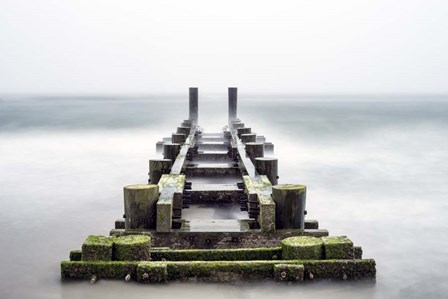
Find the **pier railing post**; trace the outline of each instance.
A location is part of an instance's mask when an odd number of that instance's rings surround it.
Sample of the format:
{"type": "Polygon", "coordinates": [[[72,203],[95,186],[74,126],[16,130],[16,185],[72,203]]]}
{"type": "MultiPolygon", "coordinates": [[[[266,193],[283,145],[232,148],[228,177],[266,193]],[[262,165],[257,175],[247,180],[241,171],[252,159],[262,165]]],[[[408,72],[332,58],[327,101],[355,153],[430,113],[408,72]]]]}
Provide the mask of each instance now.
{"type": "Polygon", "coordinates": [[[149,161],[149,182],[153,184],[158,184],[160,179],[163,174],[169,174],[172,166],[172,160],[170,159],[152,159],[150,160],[149,161]]]}
{"type": "Polygon", "coordinates": [[[241,140],[241,135],[244,134],[250,134],[251,132],[251,128],[245,127],[240,127],[242,128],[237,128],[237,135],[241,140]]]}
{"type": "Polygon", "coordinates": [[[248,134],[241,134],[240,138],[242,143],[245,143],[243,144],[250,142],[256,142],[256,135],[255,133],[252,133],[248,134]]]}
{"type": "Polygon", "coordinates": [[[228,102],[229,106],[228,107],[229,121],[233,119],[237,118],[237,88],[235,87],[229,87],[228,90],[228,102]]]}
{"type": "Polygon", "coordinates": [[[155,184],[150,184],[146,185],[130,185],[124,187],[124,199],[125,221],[125,229],[152,229],[156,227],[156,206],[159,196],[159,187],[155,184]]]}
{"type": "Polygon", "coordinates": [[[196,87],[190,87],[189,90],[189,121],[190,119],[193,123],[197,124],[198,120],[198,88],[196,87]]]}
{"type": "Polygon", "coordinates": [[[255,165],[255,158],[262,157],[264,156],[264,144],[262,143],[253,142],[249,142],[245,144],[245,146],[246,152],[249,157],[254,165],[255,165]]]}
{"type": "Polygon", "coordinates": [[[272,199],[274,200],[276,207],[276,214],[275,216],[277,229],[304,229],[304,222],[306,211],[305,212],[306,198],[306,186],[294,184],[282,184],[278,185],[272,186],[272,199]]]}
{"type": "Polygon", "coordinates": [[[265,157],[257,157],[259,158],[255,158],[255,164],[257,172],[261,175],[266,175],[273,186],[278,184],[278,160],[277,158],[265,157]]]}
{"type": "Polygon", "coordinates": [[[179,154],[180,148],[180,144],[176,143],[172,143],[168,144],[164,144],[163,147],[163,153],[164,159],[169,159],[173,161],[173,164],[176,159],[178,154],[179,154]]]}
{"type": "Polygon", "coordinates": [[[183,144],[185,141],[187,136],[185,134],[179,133],[172,133],[172,143],[176,143],[183,144]]]}

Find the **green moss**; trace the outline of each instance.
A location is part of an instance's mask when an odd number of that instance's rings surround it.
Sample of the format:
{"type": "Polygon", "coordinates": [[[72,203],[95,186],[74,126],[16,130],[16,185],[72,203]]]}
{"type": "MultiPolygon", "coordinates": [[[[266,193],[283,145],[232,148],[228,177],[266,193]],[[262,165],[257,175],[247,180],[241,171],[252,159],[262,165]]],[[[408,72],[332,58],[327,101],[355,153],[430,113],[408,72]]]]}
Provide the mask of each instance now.
{"type": "Polygon", "coordinates": [[[274,265],[274,280],[279,281],[303,281],[304,279],[304,266],[300,264],[278,264],[274,265]]]}
{"type": "Polygon", "coordinates": [[[353,242],[345,236],[330,236],[328,237],[323,237],[321,238],[324,244],[324,253],[326,259],[352,259],[354,252],[353,246],[353,242]]]}
{"type": "Polygon", "coordinates": [[[84,261],[78,262],[61,262],[61,275],[63,279],[90,279],[91,275],[95,275],[99,278],[118,279],[123,279],[129,273],[133,279],[143,280],[143,274],[147,273],[146,279],[150,282],[162,282],[168,280],[190,280],[213,281],[228,281],[251,280],[274,279],[275,265],[304,265],[304,279],[324,279],[330,278],[341,279],[357,279],[375,277],[376,273],[376,266],[374,260],[289,260],[287,261],[220,261],[158,262],[120,262],[116,261],[104,262],[88,262],[84,261]]]}
{"type": "Polygon", "coordinates": [[[168,272],[166,263],[160,263],[148,262],[146,263],[139,263],[137,269],[137,279],[139,282],[154,283],[167,282],[168,278],[168,272]]]}
{"type": "Polygon", "coordinates": [[[137,262],[121,262],[111,261],[107,262],[103,261],[98,261],[94,262],[88,261],[63,261],[61,264],[61,279],[90,279],[92,275],[96,275],[98,278],[115,279],[124,279],[128,273],[130,274],[132,279],[136,279],[137,262]]]}
{"type": "Polygon", "coordinates": [[[226,261],[192,261],[188,262],[167,262],[168,274],[168,280],[187,280],[198,279],[202,281],[216,281],[218,282],[227,281],[256,280],[273,278],[273,263],[262,261],[246,261],[242,262],[226,261]]]}
{"type": "Polygon", "coordinates": [[[82,260],[87,261],[95,260],[100,261],[107,261],[112,260],[113,250],[113,240],[116,238],[114,237],[101,236],[89,235],[85,241],[82,246],[82,260]]]}
{"type": "Polygon", "coordinates": [[[277,259],[281,254],[281,247],[273,247],[269,248],[251,248],[229,249],[196,249],[182,250],[156,249],[151,251],[152,260],[182,261],[233,261],[256,260],[268,260],[273,259],[274,255],[277,259]]]}
{"type": "Polygon", "coordinates": [[[107,236],[95,235],[89,235],[85,241],[84,244],[89,245],[106,245],[106,246],[114,244],[113,243],[113,238],[107,236]]]}
{"type": "Polygon", "coordinates": [[[276,185],[275,188],[281,190],[293,190],[301,192],[306,192],[306,187],[305,185],[293,184],[283,184],[279,185],[276,185]]]}
{"type": "Polygon", "coordinates": [[[363,251],[361,246],[354,246],[353,249],[354,253],[353,254],[355,259],[362,259],[363,251]]]}
{"type": "Polygon", "coordinates": [[[354,280],[366,278],[374,278],[376,275],[376,265],[375,261],[371,259],[359,260],[355,260],[333,260],[311,261],[307,261],[303,263],[305,267],[305,279],[310,279],[311,276],[314,279],[331,279],[354,280]]]}
{"type": "Polygon", "coordinates": [[[82,251],[80,250],[73,250],[71,251],[70,252],[70,256],[69,254],[70,261],[81,261],[82,257],[82,251]]]}
{"type": "Polygon", "coordinates": [[[297,236],[293,237],[287,238],[281,241],[282,247],[282,255],[284,260],[305,259],[316,259],[318,260],[323,258],[323,241],[319,238],[307,236],[297,236]]]}
{"type": "Polygon", "coordinates": [[[125,261],[130,261],[135,260],[137,261],[150,260],[150,244],[151,240],[150,237],[142,235],[128,235],[126,236],[119,237],[114,240],[114,260],[125,261]]]}

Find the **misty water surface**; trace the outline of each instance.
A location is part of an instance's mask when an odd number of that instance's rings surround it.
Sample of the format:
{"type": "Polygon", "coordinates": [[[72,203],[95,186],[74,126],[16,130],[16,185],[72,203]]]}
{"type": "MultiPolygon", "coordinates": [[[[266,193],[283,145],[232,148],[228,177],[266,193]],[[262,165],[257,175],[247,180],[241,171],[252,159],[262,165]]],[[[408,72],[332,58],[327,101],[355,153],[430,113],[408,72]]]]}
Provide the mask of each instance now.
{"type": "MultiPolygon", "coordinates": [[[[115,220],[123,214],[122,186],[147,182],[147,159],[156,156],[155,143],[175,130],[181,121],[188,117],[186,97],[0,97],[0,241],[1,247],[0,298],[149,298],[279,298],[309,296],[317,298],[442,298],[448,293],[447,275],[448,183],[448,104],[439,99],[425,98],[308,98],[239,98],[239,116],[249,126],[275,144],[275,156],[279,158],[280,183],[302,183],[308,186],[307,207],[309,219],[319,219],[321,228],[327,228],[332,235],[347,235],[364,249],[364,257],[377,259],[377,282],[315,282],[302,285],[287,285],[270,282],[227,284],[177,283],[155,286],[100,280],[95,286],[85,282],[60,282],[59,261],[67,259],[70,250],[79,248],[88,234],[108,234],[115,220]]],[[[201,96],[200,101],[200,124],[208,131],[220,130],[226,123],[227,104],[225,96],[201,96]]]]}

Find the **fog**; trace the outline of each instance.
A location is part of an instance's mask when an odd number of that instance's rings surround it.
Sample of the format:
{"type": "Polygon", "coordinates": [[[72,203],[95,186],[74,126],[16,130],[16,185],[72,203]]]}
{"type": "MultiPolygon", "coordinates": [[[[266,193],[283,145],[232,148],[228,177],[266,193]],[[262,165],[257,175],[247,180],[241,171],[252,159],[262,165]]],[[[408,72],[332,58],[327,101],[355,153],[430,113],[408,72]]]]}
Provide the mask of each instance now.
{"type": "Polygon", "coordinates": [[[225,92],[225,87],[234,85],[249,93],[318,93],[323,94],[346,93],[428,93],[439,94],[448,92],[446,81],[448,74],[448,36],[444,32],[448,25],[448,2],[442,0],[410,1],[374,1],[358,0],[336,1],[332,0],[306,1],[159,1],[76,0],[68,1],[46,0],[2,0],[0,7],[0,94],[109,94],[172,93],[184,92],[187,86],[199,86],[203,92],[225,92]]]}

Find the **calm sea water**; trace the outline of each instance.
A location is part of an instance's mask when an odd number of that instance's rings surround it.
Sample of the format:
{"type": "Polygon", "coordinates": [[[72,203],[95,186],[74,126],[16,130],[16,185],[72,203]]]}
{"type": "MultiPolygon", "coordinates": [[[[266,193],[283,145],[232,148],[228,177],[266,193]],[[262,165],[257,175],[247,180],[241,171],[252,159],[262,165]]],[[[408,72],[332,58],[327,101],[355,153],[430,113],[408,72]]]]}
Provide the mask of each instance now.
{"type": "MultiPolygon", "coordinates": [[[[319,219],[321,227],[329,230],[332,235],[347,235],[364,249],[364,257],[377,259],[377,282],[318,282],[301,285],[286,285],[269,282],[230,284],[174,283],[157,286],[101,280],[95,285],[84,282],[60,282],[59,262],[68,258],[69,249],[78,249],[88,234],[108,234],[115,220],[123,214],[122,185],[147,182],[147,159],[158,156],[155,152],[155,142],[172,133],[182,120],[187,118],[187,97],[10,97],[0,97],[0,276],[0,298],[148,298],[283,298],[303,296],[318,298],[443,298],[448,292],[448,257],[448,103],[442,98],[289,97],[251,98],[240,97],[239,116],[249,126],[275,144],[275,156],[279,158],[280,183],[302,183],[308,186],[307,207],[309,219],[319,219]]],[[[220,130],[226,123],[227,104],[225,95],[200,97],[200,124],[208,131],[220,130]]]]}

